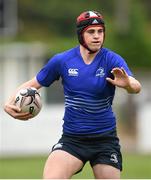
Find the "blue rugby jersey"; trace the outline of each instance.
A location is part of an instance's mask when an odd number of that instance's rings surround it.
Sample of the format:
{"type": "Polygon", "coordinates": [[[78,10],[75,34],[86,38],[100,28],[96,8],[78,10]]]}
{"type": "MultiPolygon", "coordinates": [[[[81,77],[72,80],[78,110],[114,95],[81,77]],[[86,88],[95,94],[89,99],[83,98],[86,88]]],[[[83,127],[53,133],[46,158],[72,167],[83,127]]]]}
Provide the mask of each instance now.
{"type": "Polygon", "coordinates": [[[114,97],[115,91],[115,86],[106,81],[106,77],[110,77],[113,78],[113,75],[111,74],[111,70],[116,67],[123,67],[130,77],[132,74],[123,58],[117,54],[110,50],[106,48],[102,48],[96,56],[91,64],[85,64],[81,56],[79,46],[74,48],[56,55],[50,59],[46,65],[39,72],[36,77],[38,81],[41,85],[46,87],[50,86],[53,82],[61,77],[64,90],[65,100],[65,108],[63,128],[63,133],[74,134],[99,134],[106,131],[110,130],[116,127],[116,119],[114,114],[112,110],[112,102],[114,97]]]}

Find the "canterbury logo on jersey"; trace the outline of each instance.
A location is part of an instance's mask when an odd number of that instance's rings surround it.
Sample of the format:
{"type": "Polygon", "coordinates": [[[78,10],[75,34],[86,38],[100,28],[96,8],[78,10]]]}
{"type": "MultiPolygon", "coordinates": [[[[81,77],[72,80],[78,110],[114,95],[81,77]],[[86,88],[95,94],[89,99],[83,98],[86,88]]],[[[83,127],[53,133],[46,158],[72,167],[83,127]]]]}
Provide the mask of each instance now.
{"type": "Polygon", "coordinates": [[[71,68],[69,69],[68,70],[68,75],[71,76],[78,76],[79,72],[78,74],[78,69],[75,69],[71,68]]]}

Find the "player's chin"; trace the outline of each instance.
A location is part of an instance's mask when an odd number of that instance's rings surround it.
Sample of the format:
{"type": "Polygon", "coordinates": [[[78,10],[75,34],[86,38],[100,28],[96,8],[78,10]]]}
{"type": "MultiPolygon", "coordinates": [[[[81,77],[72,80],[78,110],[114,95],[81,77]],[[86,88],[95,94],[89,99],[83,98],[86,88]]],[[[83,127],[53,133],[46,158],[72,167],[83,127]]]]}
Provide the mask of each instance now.
{"type": "Polygon", "coordinates": [[[101,47],[100,43],[99,45],[93,44],[93,45],[89,47],[92,51],[99,51],[101,47]]]}
{"type": "Polygon", "coordinates": [[[96,52],[100,50],[101,46],[97,47],[89,48],[93,51],[96,52]]]}

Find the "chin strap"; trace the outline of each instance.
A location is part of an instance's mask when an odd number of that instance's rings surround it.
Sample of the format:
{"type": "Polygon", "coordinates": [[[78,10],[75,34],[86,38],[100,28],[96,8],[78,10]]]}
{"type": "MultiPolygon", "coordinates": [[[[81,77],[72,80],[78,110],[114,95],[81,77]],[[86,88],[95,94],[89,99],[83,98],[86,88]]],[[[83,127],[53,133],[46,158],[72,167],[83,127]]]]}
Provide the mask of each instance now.
{"type": "Polygon", "coordinates": [[[83,44],[81,45],[89,51],[89,54],[92,54],[97,52],[98,51],[93,51],[85,44],[83,44]]]}
{"type": "Polygon", "coordinates": [[[89,51],[89,54],[92,54],[98,52],[103,46],[104,40],[102,44],[102,45],[99,50],[93,51],[89,48],[85,42],[82,44],[81,45],[89,51]]]}

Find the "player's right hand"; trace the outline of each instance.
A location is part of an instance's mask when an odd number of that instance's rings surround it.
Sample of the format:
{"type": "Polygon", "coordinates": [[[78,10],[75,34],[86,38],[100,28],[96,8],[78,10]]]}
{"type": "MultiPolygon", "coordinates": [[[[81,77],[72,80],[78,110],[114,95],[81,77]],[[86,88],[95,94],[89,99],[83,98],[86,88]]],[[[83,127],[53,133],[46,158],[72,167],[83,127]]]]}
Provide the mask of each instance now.
{"type": "Polygon", "coordinates": [[[21,112],[21,109],[18,107],[14,105],[10,104],[5,104],[4,109],[4,111],[14,118],[17,119],[21,120],[25,120],[25,121],[31,118],[32,118],[32,114],[31,114],[28,112],[24,113],[26,112],[21,112]]]}

